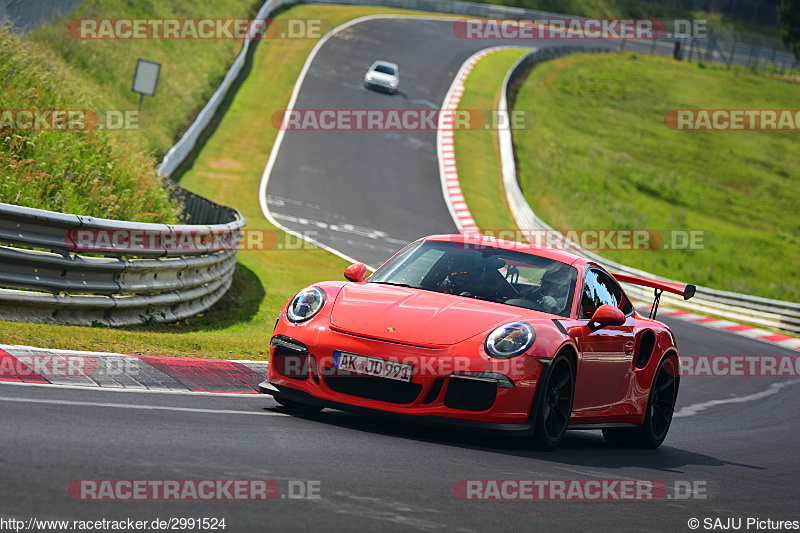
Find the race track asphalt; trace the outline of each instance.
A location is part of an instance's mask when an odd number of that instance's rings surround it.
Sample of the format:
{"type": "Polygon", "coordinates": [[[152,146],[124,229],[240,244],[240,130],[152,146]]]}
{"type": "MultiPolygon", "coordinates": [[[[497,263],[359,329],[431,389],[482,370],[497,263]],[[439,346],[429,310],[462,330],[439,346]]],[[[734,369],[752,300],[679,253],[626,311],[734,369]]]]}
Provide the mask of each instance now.
{"type": "MultiPolygon", "coordinates": [[[[598,432],[570,432],[559,450],[552,453],[531,452],[525,441],[432,428],[329,410],[310,417],[289,416],[267,396],[143,393],[0,383],[0,517],[82,520],[205,517],[226,518],[226,531],[430,531],[440,529],[456,531],[686,531],[689,518],[800,519],[797,507],[800,441],[800,389],[795,378],[694,377],[682,379],[677,415],[665,444],[655,452],[609,446],[598,432]],[[253,479],[275,479],[285,497],[266,502],[92,502],[72,500],[65,491],[70,481],[90,479],[253,479]],[[490,502],[461,501],[453,495],[454,483],[469,479],[533,479],[660,480],[668,486],[666,497],[658,501],[490,502]],[[319,499],[290,499],[289,484],[297,482],[319,484],[319,499]],[[698,487],[701,498],[685,499],[676,484],[698,487]]],[[[395,133],[287,132],[267,188],[270,212],[284,225],[296,231],[314,230],[322,242],[375,266],[411,239],[431,233],[448,233],[456,229],[442,199],[433,131],[395,133]]],[[[381,20],[359,24],[328,42],[317,56],[298,100],[297,108],[385,108],[439,106],[458,66],[477,49],[499,43],[459,41],[440,22],[381,20]],[[366,67],[377,57],[401,64],[401,95],[391,96],[362,89],[360,81],[366,67]]],[[[665,318],[676,334],[681,352],[690,355],[793,355],[797,354],[762,342],[665,318]]]]}

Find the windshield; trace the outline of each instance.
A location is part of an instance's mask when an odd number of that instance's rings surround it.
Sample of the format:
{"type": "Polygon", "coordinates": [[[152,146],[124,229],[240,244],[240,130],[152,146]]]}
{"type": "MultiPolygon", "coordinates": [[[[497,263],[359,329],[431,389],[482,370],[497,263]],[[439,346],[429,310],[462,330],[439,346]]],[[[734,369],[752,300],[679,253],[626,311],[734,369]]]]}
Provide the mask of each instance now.
{"type": "Polygon", "coordinates": [[[377,72],[386,74],[391,75],[395,75],[395,70],[391,67],[384,65],[377,65],[374,70],[377,72]]]}
{"type": "Polygon", "coordinates": [[[491,301],[545,312],[566,317],[570,314],[578,271],[569,265],[527,253],[499,249],[490,247],[440,241],[421,241],[404,250],[380,268],[367,281],[371,283],[382,283],[413,287],[420,289],[491,301]]]}

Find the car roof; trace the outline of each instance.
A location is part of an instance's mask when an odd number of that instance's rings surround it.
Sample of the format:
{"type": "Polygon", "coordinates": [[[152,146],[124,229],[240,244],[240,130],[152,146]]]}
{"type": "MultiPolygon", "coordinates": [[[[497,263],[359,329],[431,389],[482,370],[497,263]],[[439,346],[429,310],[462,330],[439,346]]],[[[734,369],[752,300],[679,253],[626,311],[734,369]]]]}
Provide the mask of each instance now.
{"type": "Polygon", "coordinates": [[[587,259],[563,250],[521,242],[512,241],[500,239],[479,234],[439,234],[425,237],[419,240],[429,240],[444,241],[468,244],[473,245],[481,245],[511,251],[517,251],[534,255],[576,266],[583,265],[588,263],[595,264],[587,259]]]}
{"type": "Polygon", "coordinates": [[[399,68],[397,64],[390,62],[382,60],[377,60],[372,64],[371,68],[373,68],[380,65],[383,66],[387,66],[392,68],[396,71],[399,71],[399,68]]]}

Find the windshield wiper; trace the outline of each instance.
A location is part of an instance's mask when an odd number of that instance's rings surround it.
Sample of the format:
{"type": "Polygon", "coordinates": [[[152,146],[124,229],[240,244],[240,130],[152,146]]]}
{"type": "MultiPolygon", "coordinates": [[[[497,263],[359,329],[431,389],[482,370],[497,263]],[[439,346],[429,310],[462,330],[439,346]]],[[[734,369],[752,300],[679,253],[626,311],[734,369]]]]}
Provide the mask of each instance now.
{"type": "MultiPolygon", "coordinates": [[[[493,302],[496,303],[505,303],[500,301],[496,299],[491,298],[477,295],[470,295],[468,296],[464,295],[463,297],[471,298],[480,300],[493,302]]],[[[460,293],[459,296],[463,296],[460,293]]]]}
{"type": "Polygon", "coordinates": [[[385,284],[395,286],[411,288],[426,290],[429,290],[424,287],[409,284],[405,283],[401,283],[385,281],[372,281],[368,283],[370,283],[385,284]]]}

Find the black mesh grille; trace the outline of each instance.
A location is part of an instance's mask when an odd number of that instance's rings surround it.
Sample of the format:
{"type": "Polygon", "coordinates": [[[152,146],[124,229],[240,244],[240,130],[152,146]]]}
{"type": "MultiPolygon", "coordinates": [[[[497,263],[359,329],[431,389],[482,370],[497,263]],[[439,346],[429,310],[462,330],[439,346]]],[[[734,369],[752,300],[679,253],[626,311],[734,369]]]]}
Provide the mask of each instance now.
{"type": "Polygon", "coordinates": [[[410,404],[416,400],[422,389],[422,385],[377,377],[348,375],[338,375],[334,376],[328,376],[324,378],[327,385],[333,390],[340,393],[362,398],[400,404],[410,404]]]}
{"type": "Polygon", "coordinates": [[[473,411],[484,411],[490,409],[494,403],[496,398],[497,386],[493,383],[466,379],[450,378],[446,391],[444,403],[448,408],[473,411]]]}
{"type": "Polygon", "coordinates": [[[277,350],[270,363],[279,375],[289,378],[299,380],[306,380],[308,377],[308,354],[286,353],[279,353],[277,350]]]}

